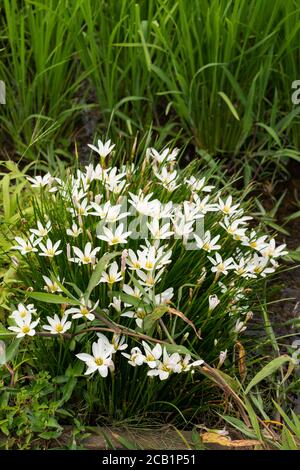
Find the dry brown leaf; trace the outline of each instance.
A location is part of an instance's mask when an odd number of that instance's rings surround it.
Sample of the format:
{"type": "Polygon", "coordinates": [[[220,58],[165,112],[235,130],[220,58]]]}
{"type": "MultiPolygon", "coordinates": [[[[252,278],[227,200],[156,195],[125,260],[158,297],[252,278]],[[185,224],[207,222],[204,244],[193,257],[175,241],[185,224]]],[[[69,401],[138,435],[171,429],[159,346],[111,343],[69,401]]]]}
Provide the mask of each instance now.
{"type": "Polygon", "coordinates": [[[247,372],[246,359],[246,352],[244,347],[240,342],[236,342],[235,345],[235,349],[238,349],[238,367],[240,376],[243,382],[245,380],[247,372]]]}
{"type": "Polygon", "coordinates": [[[216,444],[225,447],[229,448],[252,447],[256,446],[261,444],[260,441],[254,440],[232,440],[229,438],[219,434],[212,432],[208,432],[200,435],[203,443],[207,443],[216,444]]]}
{"type": "Polygon", "coordinates": [[[168,310],[169,313],[172,314],[176,315],[183,319],[183,321],[190,325],[193,329],[196,335],[199,339],[202,339],[199,332],[196,328],[192,321],[187,318],[184,314],[176,309],[169,307],[168,310]]]}

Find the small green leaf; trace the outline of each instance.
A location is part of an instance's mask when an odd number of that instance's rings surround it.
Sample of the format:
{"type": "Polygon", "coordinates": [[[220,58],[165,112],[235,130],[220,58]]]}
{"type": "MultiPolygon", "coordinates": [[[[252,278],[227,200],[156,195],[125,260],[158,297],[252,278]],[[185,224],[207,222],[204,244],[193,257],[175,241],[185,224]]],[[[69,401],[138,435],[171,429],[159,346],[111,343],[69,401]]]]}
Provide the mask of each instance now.
{"type": "Polygon", "coordinates": [[[143,328],[146,332],[152,329],[152,328],[161,317],[168,311],[168,307],[166,306],[159,306],[154,309],[154,311],[146,316],[143,321],[143,328]]]}
{"type": "Polygon", "coordinates": [[[33,298],[35,300],[47,303],[60,304],[64,304],[64,303],[72,305],[80,305],[80,301],[59,295],[49,293],[33,292],[29,294],[29,297],[33,298]]]}
{"type": "Polygon", "coordinates": [[[117,252],[113,253],[108,253],[104,254],[98,262],[92,274],[86,291],[84,295],[85,301],[87,301],[88,300],[93,289],[98,285],[101,278],[102,274],[105,269],[108,262],[114,258],[118,255],[120,255],[120,252],[117,252]]]}
{"type": "Polygon", "coordinates": [[[251,389],[256,385],[267,377],[271,375],[279,369],[284,363],[288,362],[293,363],[293,359],[285,354],[274,359],[259,371],[255,376],[250,382],[247,387],[244,394],[248,394],[251,389]]]}
{"type": "Polygon", "coordinates": [[[223,92],[218,92],[219,96],[224,100],[231,112],[235,118],[236,120],[240,121],[239,115],[238,114],[233,104],[228,96],[223,92]]]}

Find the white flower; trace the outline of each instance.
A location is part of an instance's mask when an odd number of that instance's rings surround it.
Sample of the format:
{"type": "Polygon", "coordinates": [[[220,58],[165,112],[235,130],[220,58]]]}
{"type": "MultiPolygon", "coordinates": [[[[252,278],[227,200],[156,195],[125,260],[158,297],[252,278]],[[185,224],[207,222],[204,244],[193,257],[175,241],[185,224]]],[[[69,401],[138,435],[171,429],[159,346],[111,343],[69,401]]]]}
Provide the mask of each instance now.
{"type": "Polygon", "coordinates": [[[173,220],[173,226],[175,234],[175,238],[183,238],[184,241],[188,239],[189,235],[193,230],[193,228],[194,220],[187,223],[184,217],[180,217],[175,220],[173,220]]]}
{"type": "Polygon", "coordinates": [[[39,256],[43,256],[51,258],[60,254],[61,252],[62,254],[62,250],[58,250],[61,240],[59,240],[53,245],[52,241],[49,239],[47,239],[46,244],[45,246],[43,243],[39,243],[39,248],[43,251],[39,253],[39,256]]]}
{"type": "Polygon", "coordinates": [[[145,309],[137,307],[136,311],[128,311],[121,314],[121,317],[134,318],[138,327],[141,328],[143,327],[143,321],[146,315],[145,309]]]}
{"type": "Polygon", "coordinates": [[[76,217],[76,216],[80,216],[80,217],[84,216],[88,216],[91,208],[91,205],[89,205],[87,197],[81,201],[78,202],[74,200],[74,207],[72,207],[68,209],[71,214],[76,217]]]}
{"type": "Polygon", "coordinates": [[[268,267],[269,259],[268,257],[260,256],[256,253],[255,254],[250,263],[249,269],[255,274],[259,274],[263,277],[266,277],[266,275],[273,273],[275,270],[274,266],[272,266],[268,267]]]}
{"type": "Polygon", "coordinates": [[[196,242],[197,247],[204,250],[208,252],[215,250],[219,250],[222,246],[217,244],[217,243],[220,238],[220,234],[211,239],[211,235],[210,231],[206,231],[202,240],[198,235],[194,234],[194,235],[196,242]]]}
{"type": "Polygon", "coordinates": [[[113,300],[109,305],[109,307],[112,306],[116,311],[120,313],[121,311],[121,299],[117,297],[115,297],[114,295],[113,300]]]}
{"type": "Polygon", "coordinates": [[[11,315],[9,316],[15,320],[19,319],[24,321],[26,320],[27,321],[30,317],[31,319],[31,314],[35,314],[36,312],[36,310],[33,304],[29,304],[26,306],[20,303],[18,305],[18,309],[13,311],[11,315]]]}
{"type": "Polygon", "coordinates": [[[188,222],[201,218],[205,217],[204,216],[201,212],[200,214],[197,205],[194,204],[189,201],[184,201],[183,204],[183,216],[186,222],[188,222]]]}
{"type": "MultiPolygon", "coordinates": [[[[138,299],[141,299],[142,294],[138,287],[134,287],[134,289],[130,286],[126,284],[123,285],[123,290],[125,293],[138,299]]],[[[127,306],[133,304],[128,303],[124,304],[127,306]]]]}
{"type": "Polygon", "coordinates": [[[219,222],[222,227],[226,230],[228,234],[232,235],[235,240],[241,240],[245,238],[245,236],[246,228],[240,228],[239,226],[241,223],[241,219],[236,219],[232,223],[226,215],[223,222],[219,222]]]}
{"type": "Polygon", "coordinates": [[[217,295],[215,293],[214,295],[210,295],[209,298],[209,311],[211,311],[215,309],[220,302],[220,301],[217,295]]]}
{"type": "Polygon", "coordinates": [[[162,354],[162,349],[160,344],[158,343],[152,350],[151,347],[144,341],[142,341],[145,353],[144,362],[147,363],[148,367],[152,369],[156,367],[157,363],[157,360],[159,360],[162,354]]]}
{"type": "Polygon", "coordinates": [[[114,369],[114,364],[112,360],[113,346],[108,342],[107,338],[103,335],[99,336],[98,342],[94,342],[92,345],[92,355],[84,353],[77,354],[76,357],[87,364],[87,369],[85,375],[93,374],[97,370],[102,377],[107,377],[109,368],[112,372],[114,369]]]}
{"type": "Polygon", "coordinates": [[[62,334],[69,330],[71,326],[71,321],[67,321],[68,316],[64,314],[62,318],[61,318],[56,314],[55,313],[54,318],[47,316],[47,318],[49,325],[43,325],[43,329],[47,330],[48,331],[52,334],[62,334]]]}
{"type": "MultiPolygon", "coordinates": [[[[52,281],[49,277],[43,275],[43,278],[46,284],[44,287],[44,290],[51,293],[60,292],[62,292],[62,289],[61,289],[56,281],[52,281]]],[[[58,281],[60,281],[59,277],[58,276],[58,281]]]]}
{"type": "Polygon", "coordinates": [[[19,237],[14,237],[18,244],[19,245],[12,247],[12,249],[20,251],[22,255],[25,255],[32,252],[36,252],[39,250],[35,247],[40,243],[41,239],[41,238],[34,240],[35,237],[34,234],[30,235],[29,239],[25,240],[19,237]]]}
{"type": "Polygon", "coordinates": [[[225,351],[221,351],[219,355],[219,361],[218,368],[221,367],[226,359],[227,355],[227,348],[225,351]]]}
{"type": "Polygon", "coordinates": [[[239,276],[247,278],[256,278],[255,274],[253,274],[253,270],[254,266],[253,265],[249,263],[249,258],[245,259],[244,257],[239,258],[239,262],[234,264],[234,273],[238,275],[239,276]]]}
{"type": "Polygon", "coordinates": [[[141,189],[140,189],[137,196],[129,192],[129,194],[131,198],[129,202],[136,210],[138,212],[141,214],[151,216],[152,213],[155,212],[157,205],[157,200],[150,201],[151,196],[152,198],[153,193],[147,194],[149,195],[144,195],[141,189]]]}
{"type": "Polygon", "coordinates": [[[169,172],[168,171],[166,167],[162,167],[161,171],[162,172],[158,173],[155,172],[155,176],[159,179],[163,187],[167,189],[169,191],[174,191],[180,185],[176,185],[176,183],[178,176],[177,171],[169,172]]]}
{"type": "Polygon", "coordinates": [[[214,186],[205,186],[205,177],[199,180],[197,179],[193,176],[192,175],[189,179],[187,178],[184,180],[186,184],[188,184],[193,192],[197,192],[201,191],[206,192],[210,192],[216,187],[214,186]]]}
{"type": "Polygon", "coordinates": [[[218,206],[217,206],[220,211],[227,215],[231,215],[237,212],[238,208],[239,208],[240,204],[232,205],[232,197],[230,194],[224,203],[220,197],[218,201],[218,206]]]}
{"type": "Polygon", "coordinates": [[[54,178],[52,177],[50,173],[46,173],[42,178],[42,176],[30,177],[26,177],[28,181],[32,183],[32,187],[38,187],[36,188],[47,186],[45,185],[51,184],[54,178]]]}
{"type": "Polygon", "coordinates": [[[240,333],[246,330],[247,327],[246,327],[245,323],[239,320],[237,320],[236,324],[234,329],[235,333],[239,334],[240,333]]]}
{"type": "Polygon", "coordinates": [[[21,338],[25,336],[26,335],[30,336],[34,336],[36,332],[35,333],[35,328],[38,324],[40,320],[40,319],[37,320],[32,322],[32,317],[30,312],[26,317],[22,318],[17,316],[14,317],[15,322],[17,326],[12,326],[8,327],[8,329],[16,333],[17,333],[17,338],[21,338]]]}
{"type": "Polygon", "coordinates": [[[110,246],[118,244],[122,244],[127,243],[127,239],[132,232],[131,231],[125,232],[123,232],[124,226],[122,222],[116,229],[115,232],[106,227],[103,227],[103,231],[105,235],[97,235],[97,239],[98,238],[107,242],[110,246]]]}
{"type": "Polygon", "coordinates": [[[47,235],[51,229],[51,223],[49,220],[44,228],[40,221],[38,221],[37,224],[37,229],[30,229],[30,232],[37,236],[42,238],[47,235]]]}
{"type": "Polygon", "coordinates": [[[204,214],[204,215],[208,212],[213,212],[218,210],[218,208],[216,204],[212,204],[208,203],[210,196],[208,195],[206,196],[202,199],[200,199],[199,195],[195,193],[193,196],[194,203],[199,213],[204,214]]]}
{"type": "Polygon", "coordinates": [[[179,362],[180,372],[187,372],[191,370],[191,368],[193,368],[201,365],[205,362],[201,359],[197,360],[191,363],[190,360],[191,360],[191,356],[188,354],[179,362]]]}
{"type": "Polygon", "coordinates": [[[133,366],[133,367],[142,365],[144,362],[145,357],[142,353],[140,349],[138,347],[134,347],[133,349],[132,347],[130,354],[125,353],[121,353],[122,355],[128,359],[129,359],[128,363],[133,366]]]}
{"type": "Polygon", "coordinates": [[[172,372],[180,373],[181,369],[181,363],[180,365],[181,358],[178,353],[174,353],[169,356],[165,347],[163,353],[163,362],[157,361],[156,367],[148,371],[147,374],[149,376],[159,376],[160,380],[166,380],[172,372]]]}
{"type": "Polygon", "coordinates": [[[83,232],[82,228],[78,227],[76,223],[73,223],[71,229],[67,229],[66,231],[67,235],[74,237],[72,238],[76,238],[83,232]]]}
{"type": "Polygon", "coordinates": [[[162,268],[159,272],[154,275],[152,271],[147,271],[147,273],[142,272],[144,271],[138,270],[136,272],[139,278],[141,284],[148,287],[152,287],[160,281],[162,274],[164,269],[162,268]]]}
{"type": "Polygon", "coordinates": [[[118,265],[115,261],[110,265],[108,273],[104,272],[102,274],[101,278],[99,282],[102,283],[107,283],[111,285],[122,280],[123,278],[122,273],[118,271],[118,265]]]}
{"type": "Polygon", "coordinates": [[[75,255],[77,256],[73,258],[70,258],[70,261],[81,264],[95,264],[96,262],[96,255],[100,249],[101,248],[97,247],[92,250],[92,246],[90,242],[89,242],[85,244],[84,252],[79,249],[79,248],[74,246],[72,247],[75,255]]]}
{"type": "Polygon", "coordinates": [[[115,146],[115,144],[112,144],[111,146],[111,140],[109,140],[104,143],[99,139],[98,139],[97,143],[98,147],[95,146],[91,144],[88,144],[89,147],[93,150],[97,152],[101,158],[104,158],[108,156],[111,152],[115,146]]]}
{"type": "Polygon", "coordinates": [[[65,311],[65,315],[73,314],[71,319],[74,319],[83,318],[87,320],[92,321],[95,319],[95,315],[91,312],[95,311],[99,303],[99,299],[92,308],[92,304],[90,301],[86,302],[82,297],[80,301],[80,306],[76,307],[72,307],[66,310],[65,311]]]}
{"type": "Polygon", "coordinates": [[[174,290],[172,287],[167,289],[163,292],[155,295],[155,304],[158,305],[164,305],[169,303],[172,298],[174,294],[174,290]]]}
{"type": "Polygon", "coordinates": [[[233,258],[231,257],[225,260],[222,259],[221,255],[217,252],[215,255],[215,259],[211,257],[208,256],[208,258],[214,266],[211,269],[211,271],[217,273],[218,275],[221,274],[227,275],[228,274],[228,270],[233,269],[234,269],[233,258]]]}
{"type": "Polygon", "coordinates": [[[272,258],[277,258],[285,255],[289,253],[286,249],[285,251],[286,245],[287,244],[282,244],[277,247],[276,248],[276,243],[274,238],[272,238],[266,246],[261,250],[261,254],[265,257],[272,258]]]}
{"type": "Polygon", "coordinates": [[[154,218],[150,223],[147,223],[147,226],[149,229],[153,238],[157,240],[164,239],[168,239],[175,233],[172,231],[170,231],[170,223],[163,224],[160,228],[160,224],[158,219],[154,218]]]}
{"type": "Polygon", "coordinates": [[[262,250],[267,247],[266,238],[267,240],[267,235],[259,237],[257,237],[256,231],[252,230],[249,237],[246,237],[243,241],[242,245],[252,247],[250,248],[254,249],[258,251],[262,251],[262,250]]]}
{"type": "Polygon", "coordinates": [[[122,336],[118,334],[114,334],[112,340],[113,349],[113,353],[127,349],[128,346],[129,345],[124,342],[126,341],[125,336],[122,336]]]}
{"type": "Polygon", "coordinates": [[[153,148],[148,148],[146,152],[146,154],[151,156],[157,163],[162,164],[168,162],[172,162],[176,160],[177,155],[180,149],[174,148],[171,152],[170,148],[167,148],[160,153],[153,148]]]}

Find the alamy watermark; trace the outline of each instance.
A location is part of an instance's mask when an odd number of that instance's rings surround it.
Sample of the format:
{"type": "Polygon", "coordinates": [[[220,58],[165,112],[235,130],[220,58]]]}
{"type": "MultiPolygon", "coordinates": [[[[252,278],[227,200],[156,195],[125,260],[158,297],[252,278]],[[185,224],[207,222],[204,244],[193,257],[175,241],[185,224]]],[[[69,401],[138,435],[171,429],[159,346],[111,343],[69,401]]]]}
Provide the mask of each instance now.
{"type": "Polygon", "coordinates": [[[0,81],[0,104],[6,104],[6,91],[5,84],[1,79],[0,81]]]}
{"type": "Polygon", "coordinates": [[[292,88],[295,89],[291,97],[292,103],[296,105],[300,104],[300,80],[296,80],[292,82],[292,88]]]}

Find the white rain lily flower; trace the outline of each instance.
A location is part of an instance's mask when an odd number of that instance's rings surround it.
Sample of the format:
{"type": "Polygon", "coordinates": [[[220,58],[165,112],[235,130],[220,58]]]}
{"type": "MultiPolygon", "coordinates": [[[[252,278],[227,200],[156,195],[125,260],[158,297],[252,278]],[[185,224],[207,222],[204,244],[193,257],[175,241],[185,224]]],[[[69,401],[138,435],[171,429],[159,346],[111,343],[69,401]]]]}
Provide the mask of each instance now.
{"type": "Polygon", "coordinates": [[[51,222],[49,221],[47,222],[45,227],[44,228],[40,221],[37,221],[37,229],[30,229],[30,232],[37,236],[38,237],[42,238],[46,236],[47,236],[51,229],[51,222]]]}
{"type": "Polygon", "coordinates": [[[123,278],[122,272],[118,271],[118,265],[116,261],[114,261],[110,266],[108,272],[103,272],[100,280],[99,283],[108,283],[109,285],[113,285],[113,284],[122,280],[123,278]]]}
{"type": "Polygon", "coordinates": [[[72,307],[64,311],[65,315],[73,314],[72,319],[84,318],[86,320],[92,321],[95,319],[95,315],[91,312],[95,311],[99,303],[99,300],[95,303],[93,307],[91,301],[86,302],[83,297],[82,297],[80,301],[80,306],[76,307],[72,307]]]}
{"type": "MultiPolygon", "coordinates": [[[[126,284],[124,284],[123,287],[123,291],[127,294],[138,299],[141,299],[142,295],[141,291],[137,288],[139,287],[134,287],[134,289],[130,286],[126,284]]],[[[131,306],[133,304],[129,303],[126,303],[123,305],[127,306],[131,306]]]]}
{"type": "Polygon", "coordinates": [[[267,244],[266,239],[269,237],[266,235],[258,237],[255,231],[253,230],[252,230],[249,237],[246,237],[243,241],[242,245],[251,247],[251,248],[261,252],[263,249],[267,247],[267,244]]]}
{"type": "Polygon", "coordinates": [[[67,229],[66,231],[67,235],[68,235],[74,238],[77,238],[83,231],[81,227],[78,227],[76,223],[73,223],[71,229],[67,229]]]}
{"type": "Polygon", "coordinates": [[[157,361],[156,367],[148,371],[147,374],[149,376],[159,376],[160,380],[166,380],[172,372],[179,373],[181,370],[181,357],[178,353],[174,353],[170,355],[167,352],[166,348],[164,348],[163,353],[163,362],[157,361]]]}
{"type": "Polygon", "coordinates": [[[234,273],[238,275],[239,276],[247,278],[254,278],[256,277],[254,273],[253,272],[254,266],[250,262],[249,258],[245,259],[246,258],[242,257],[234,265],[234,273]]]}
{"type": "Polygon", "coordinates": [[[167,168],[163,166],[160,173],[154,172],[156,177],[159,179],[164,188],[171,192],[172,191],[173,191],[180,186],[175,184],[178,178],[178,174],[176,170],[172,172],[168,172],[167,168]]]}
{"type": "Polygon", "coordinates": [[[259,256],[256,252],[250,263],[250,265],[249,269],[256,275],[260,275],[263,277],[267,277],[265,276],[272,273],[276,271],[275,270],[274,266],[268,266],[269,262],[269,258],[263,256],[259,256]]]}
{"type": "Polygon", "coordinates": [[[191,370],[193,368],[201,365],[205,362],[201,359],[191,362],[191,357],[188,353],[183,359],[181,357],[181,360],[179,364],[180,370],[180,372],[187,372],[191,370]]]}
{"type": "Polygon", "coordinates": [[[159,219],[155,218],[149,223],[147,223],[147,226],[150,231],[151,234],[154,239],[157,240],[169,239],[174,233],[173,231],[170,231],[170,223],[165,224],[160,227],[159,219]]]}
{"type": "Polygon", "coordinates": [[[80,264],[95,264],[96,262],[96,256],[98,252],[101,248],[97,247],[92,250],[92,246],[90,242],[87,242],[85,246],[84,251],[80,250],[79,248],[74,246],[72,247],[74,252],[75,256],[74,258],[70,258],[69,261],[80,264]]]}
{"type": "Polygon", "coordinates": [[[218,204],[217,206],[220,211],[227,215],[231,215],[237,212],[238,208],[239,208],[240,204],[232,205],[232,195],[228,196],[228,197],[225,202],[220,198],[218,200],[218,204]]]}
{"type": "Polygon", "coordinates": [[[217,295],[215,293],[214,295],[210,295],[209,298],[209,309],[210,313],[212,311],[219,305],[220,301],[217,295]]]}
{"type": "Polygon", "coordinates": [[[43,329],[48,331],[52,334],[55,335],[59,334],[63,334],[71,328],[71,321],[67,321],[68,317],[69,316],[65,314],[61,319],[56,313],[53,318],[47,316],[47,318],[49,325],[43,325],[43,329]]]}
{"type": "Polygon", "coordinates": [[[92,206],[89,203],[87,198],[86,198],[79,202],[73,201],[75,206],[68,209],[71,214],[75,217],[81,216],[79,217],[87,216],[91,213],[89,212],[92,206]]]}
{"type": "Polygon", "coordinates": [[[171,201],[165,204],[163,204],[158,200],[154,200],[152,205],[150,217],[160,220],[161,219],[170,219],[173,213],[173,202],[171,201]]]}
{"type": "Polygon", "coordinates": [[[136,211],[143,215],[151,216],[153,212],[155,212],[157,205],[157,200],[150,201],[151,197],[152,197],[153,193],[152,193],[145,195],[144,194],[140,188],[138,195],[135,195],[130,192],[129,193],[131,199],[129,199],[129,203],[136,209],[136,211]]]}
{"type": "Polygon", "coordinates": [[[153,148],[148,148],[146,152],[146,156],[151,156],[157,163],[161,164],[175,161],[178,154],[179,150],[178,148],[174,148],[172,151],[169,147],[165,149],[160,153],[153,148]]]}
{"type": "Polygon", "coordinates": [[[174,290],[172,287],[167,289],[163,292],[155,295],[155,304],[158,305],[165,305],[169,303],[174,295],[174,290]]]}
{"type": "Polygon", "coordinates": [[[104,143],[99,139],[98,138],[97,144],[98,146],[96,147],[95,145],[89,144],[88,145],[91,149],[98,153],[101,158],[106,158],[111,152],[115,146],[115,144],[112,144],[111,146],[111,140],[109,140],[104,143]]]}
{"type": "Polygon", "coordinates": [[[215,255],[215,259],[211,257],[208,256],[208,258],[214,266],[211,269],[212,272],[214,272],[219,275],[222,274],[226,275],[228,274],[228,270],[233,269],[234,269],[234,261],[232,257],[229,258],[225,260],[222,259],[221,255],[217,252],[215,255]]]}
{"type": "Polygon", "coordinates": [[[147,314],[145,310],[142,308],[137,307],[136,311],[128,311],[121,314],[121,317],[130,318],[136,319],[135,320],[136,324],[139,328],[143,328],[143,321],[147,314]]]}
{"type": "Polygon", "coordinates": [[[241,228],[238,226],[242,223],[240,218],[233,221],[229,221],[231,220],[226,215],[223,222],[219,222],[220,226],[221,226],[225,229],[228,234],[232,235],[235,240],[239,241],[244,239],[245,237],[246,228],[241,228]]]}
{"type": "Polygon", "coordinates": [[[14,310],[10,316],[10,318],[12,318],[15,320],[19,319],[23,321],[28,321],[28,319],[31,319],[31,315],[36,313],[36,310],[33,304],[29,304],[26,306],[20,303],[19,302],[17,310],[14,310]]]}
{"type": "Polygon", "coordinates": [[[97,235],[97,238],[107,242],[110,246],[120,244],[124,244],[128,242],[127,238],[131,235],[132,231],[124,232],[123,233],[124,226],[122,222],[116,229],[115,232],[106,227],[103,227],[103,229],[104,235],[97,235]]]}
{"type": "Polygon", "coordinates": [[[72,201],[76,204],[80,203],[81,199],[84,199],[88,193],[81,188],[76,188],[72,189],[72,201]]]}
{"type": "Polygon", "coordinates": [[[128,363],[134,367],[142,365],[144,363],[145,357],[142,353],[140,349],[141,348],[135,347],[133,349],[132,347],[130,354],[121,352],[121,354],[128,359],[128,363]]]}
{"type": "Polygon", "coordinates": [[[270,258],[277,258],[285,255],[289,253],[286,249],[285,251],[286,245],[287,244],[282,244],[277,247],[276,248],[276,243],[274,238],[272,238],[266,246],[261,250],[261,254],[265,257],[270,258]]]}
{"type": "Polygon", "coordinates": [[[113,299],[113,300],[109,305],[109,307],[113,307],[119,314],[121,311],[121,303],[122,303],[120,298],[114,296],[113,299]]]}
{"type": "Polygon", "coordinates": [[[185,221],[184,217],[180,217],[174,220],[173,221],[173,226],[175,234],[175,238],[183,238],[184,243],[185,242],[193,231],[194,220],[189,222],[185,221]]]}
{"type": "MultiPolygon", "coordinates": [[[[141,267],[141,261],[139,257],[137,257],[137,256],[132,249],[129,249],[128,251],[128,255],[126,259],[126,264],[133,270],[140,269],[141,267]]],[[[138,249],[138,256],[140,252],[138,249]]]]}
{"type": "Polygon", "coordinates": [[[196,207],[199,213],[204,215],[208,212],[214,212],[218,211],[218,208],[216,204],[209,203],[210,195],[205,196],[202,200],[198,194],[194,193],[196,194],[193,194],[193,200],[196,207]]]}
{"type": "MultiPolygon", "coordinates": [[[[59,286],[57,282],[52,280],[48,277],[43,275],[43,278],[45,282],[44,290],[51,293],[62,292],[63,292],[61,288],[59,286]]],[[[59,275],[57,279],[60,283],[59,275]]]]}
{"type": "Polygon", "coordinates": [[[139,278],[140,283],[145,286],[150,287],[152,287],[156,285],[160,280],[164,270],[164,268],[163,268],[154,275],[155,274],[151,271],[147,271],[147,273],[142,272],[144,271],[138,270],[136,272],[139,278]]]}
{"type": "Polygon", "coordinates": [[[184,201],[183,204],[183,216],[186,222],[188,222],[201,218],[205,217],[204,216],[201,212],[200,214],[198,208],[195,204],[188,201],[184,201]]]}
{"type": "Polygon", "coordinates": [[[117,167],[113,167],[105,172],[105,187],[110,191],[116,191],[117,186],[118,187],[123,187],[126,183],[126,179],[124,179],[126,176],[126,172],[119,172],[117,167]]]}
{"type": "Polygon", "coordinates": [[[220,351],[219,357],[219,361],[218,368],[220,368],[222,366],[226,359],[227,355],[227,349],[224,350],[226,351],[220,351]]]}
{"type": "Polygon", "coordinates": [[[199,180],[197,179],[193,176],[189,177],[191,178],[185,178],[184,182],[189,186],[190,186],[191,191],[196,192],[202,191],[203,192],[210,192],[216,187],[211,185],[205,186],[205,177],[199,180]]]}
{"type": "Polygon", "coordinates": [[[32,183],[32,187],[34,187],[39,188],[44,187],[52,183],[54,179],[50,173],[48,172],[43,176],[29,177],[29,176],[25,178],[31,183],[32,183]]]}
{"type": "Polygon", "coordinates": [[[86,363],[87,369],[84,375],[88,375],[98,371],[100,375],[104,378],[108,376],[108,370],[114,371],[114,364],[112,360],[113,346],[108,342],[107,338],[103,335],[98,335],[99,337],[98,341],[92,344],[92,355],[85,353],[81,353],[76,355],[77,358],[86,363]]]}
{"type": "Polygon", "coordinates": [[[238,319],[235,325],[234,332],[237,334],[241,333],[246,330],[247,327],[246,327],[245,323],[239,320],[238,319]]]}
{"type": "Polygon", "coordinates": [[[128,348],[128,344],[125,343],[126,339],[125,336],[122,336],[118,334],[114,334],[112,340],[113,349],[113,353],[115,353],[118,351],[123,351],[128,348]]]}
{"type": "Polygon", "coordinates": [[[26,317],[23,318],[15,316],[14,319],[17,326],[12,326],[8,327],[8,329],[16,333],[17,333],[17,338],[21,338],[25,336],[26,335],[30,336],[34,336],[36,332],[35,333],[35,328],[38,324],[40,320],[40,319],[37,320],[32,322],[32,317],[30,312],[26,317]]]}
{"type": "Polygon", "coordinates": [[[12,249],[20,251],[22,255],[25,255],[32,252],[36,252],[39,250],[35,247],[40,243],[41,239],[42,238],[39,238],[35,240],[35,235],[34,234],[30,235],[29,239],[25,240],[20,237],[15,237],[15,239],[18,244],[17,246],[13,246],[12,249]]]}
{"type": "Polygon", "coordinates": [[[46,240],[45,245],[43,243],[39,243],[39,247],[41,251],[39,254],[39,256],[43,256],[47,257],[52,258],[55,256],[57,256],[62,253],[62,252],[63,251],[58,249],[62,240],[59,240],[53,245],[52,241],[49,239],[46,240]]]}
{"type": "Polygon", "coordinates": [[[142,341],[143,346],[145,354],[144,362],[147,363],[147,364],[150,369],[154,369],[156,367],[157,363],[157,362],[160,358],[162,354],[162,349],[160,344],[158,343],[152,350],[151,347],[144,341],[142,341]]]}
{"type": "Polygon", "coordinates": [[[210,231],[206,231],[203,238],[200,238],[198,235],[194,234],[195,239],[197,247],[204,250],[208,252],[218,250],[222,247],[216,243],[220,240],[220,235],[215,236],[214,238],[211,238],[211,235],[210,231]]]}

